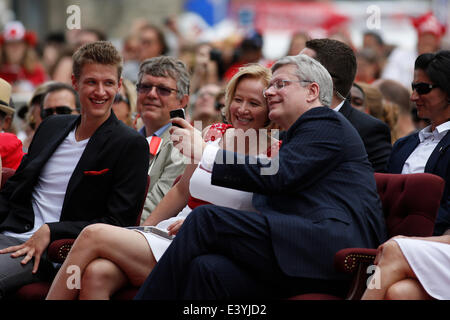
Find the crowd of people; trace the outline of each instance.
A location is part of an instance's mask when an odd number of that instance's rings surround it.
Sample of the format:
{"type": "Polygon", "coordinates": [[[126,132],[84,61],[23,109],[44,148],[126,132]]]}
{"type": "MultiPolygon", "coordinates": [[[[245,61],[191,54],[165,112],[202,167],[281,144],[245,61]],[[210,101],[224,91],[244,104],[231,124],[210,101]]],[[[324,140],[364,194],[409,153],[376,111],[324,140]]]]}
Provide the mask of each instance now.
{"type": "Polygon", "coordinates": [[[450,53],[440,46],[445,31],[432,14],[413,21],[418,32],[417,52],[408,53],[386,45],[380,35],[372,31],[364,33],[362,48],[357,48],[348,40],[329,38],[313,39],[305,32],[294,33],[287,55],[271,62],[263,57],[263,36],[252,30],[235,43],[190,43],[182,37],[171,20],[170,32],[178,41],[174,48],[166,39],[165,30],[144,20],[136,20],[120,49],[113,45],[102,31],[92,29],[72,30],[66,34],[52,34],[42,43],[18,21],[5,24],[0,40],[0,167],[16,170],[0,190],[0,300],[24,285],[42,280],[53,281],[47,299],[108,299],[129,283],[140,288],[136,299],[184,299],[285,298],[296,294],[318,292],[344,296],[349,286],[348,276],[334,270],[332,261],[336,252],[347,247],[379,248],[376,263],[382,276],[382,290],[367,290],[363,299],[450,299],[450,273],[446,267],[450,261],[450,53]],[[428,172],[442,177],[446,182],[432,238],[389,238],[373,172],[407,174],[428,172]],[[67,238],[77,238],[63,265],[54,265],[45,252],[52,241],[67,238]],[[70,266],[81,268],[80,288],[67,287],[70,266]],[[30,92],[30,102],[19,110],[14,106],[14,93],[30,92]],[[184,119],[171,117],[171,111],[184,110],[184,119]],[[433,264],[432,274],[424,267],[433,264]]]}

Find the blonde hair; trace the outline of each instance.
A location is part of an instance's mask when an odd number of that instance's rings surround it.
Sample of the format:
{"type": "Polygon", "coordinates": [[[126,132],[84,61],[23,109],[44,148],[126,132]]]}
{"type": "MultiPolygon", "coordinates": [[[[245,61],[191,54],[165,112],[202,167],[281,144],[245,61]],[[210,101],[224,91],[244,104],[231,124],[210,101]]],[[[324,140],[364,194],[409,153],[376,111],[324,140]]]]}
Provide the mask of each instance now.
{"type": "Polygon", "coordinates": [[[398,134],[395,129],[399,114],[400,106],[397,104],[384,99],[382,94],[380,90],[374,86],[363,82],[357,82],[356,84],[360,86],[364,92],[365,96],[365,107],[368,113],[376,118],[377,118],[387,124],[391,132],[391,143],[395,142],[398,138],[398,134]]]}
{"type": "MultiPolygon", "coordinates": [[[[236,91],[237,86],[242,79],[247,78],[258,79],[264,84],[264,88],[268,86],[271,78],[271,70],[261,65],[257,64],[249,64],[239,68],[238,71],[227,84],[225,92],[225,116],[228,122],[231,123],[231,117],[230,106],[236,91]]],[[[267,129],[271,124],[270,120],[266,127],[267,129]]]]}
{"type": "Polygon", "coordinates": [[[365,97],[365,101],[364,103],[366,111],[371,115],[378,119],[383,120],[383,97],[380,90],[373,86],[364,82],[356,82],[357,85],[361,87],[364,93],[365,97]]]}
{"type": "Polygon", "coordinates": [[[391,141],[392,145],[399,137],[399,134],[396,129],[396,125],[398,120],[398,118],[400,111],[400,106],[397,104],[390,101],[386,100],[383,99],[382,103],[383,109],[383,118],[382,120],[389,126],[391,133],[391,141]]]}

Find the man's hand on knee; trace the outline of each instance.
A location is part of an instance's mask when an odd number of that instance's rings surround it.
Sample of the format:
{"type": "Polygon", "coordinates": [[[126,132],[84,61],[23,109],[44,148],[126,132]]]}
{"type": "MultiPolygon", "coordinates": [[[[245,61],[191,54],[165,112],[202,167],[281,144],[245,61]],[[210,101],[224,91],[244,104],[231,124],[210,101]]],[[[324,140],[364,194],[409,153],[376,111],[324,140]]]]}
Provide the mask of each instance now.
{"type": "Polygon", "coordinates": [[[23,264],[27,264],[34,256],[34,264],[32,272],[33,274],[37,273],[40,261],[41,256],[48,246],[50,242],[50,230],[47,224],[45,224],[35,232],[29,240],[24,243],[20,245],[8,247],[4,249],[0,250],[0,254],[11,253],[12,251],[11,257],[16,258],[25,255],[24,259],[20,262],[23,264]]]}

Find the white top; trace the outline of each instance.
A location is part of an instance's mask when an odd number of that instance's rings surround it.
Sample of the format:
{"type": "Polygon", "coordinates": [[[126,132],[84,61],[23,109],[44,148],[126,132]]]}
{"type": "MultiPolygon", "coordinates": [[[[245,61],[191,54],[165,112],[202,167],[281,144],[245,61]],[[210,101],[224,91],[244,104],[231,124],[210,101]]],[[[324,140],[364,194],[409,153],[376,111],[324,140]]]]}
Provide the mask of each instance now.
{"type": "Polygon", "coordinates": [[[433,151],[436,147],[440,141],[446,134],[450,129],[450,121],[448,121],[438,126],[431,133],[431,126],[428,126],[421,130],[418,135],[420,143],[416,148],[410,155],[407,160],[406,160],[402,169],[402,174],[423,173],[425,169],[426,164],[433,151]]]}
{"type": "Polygon", "coordinates": [[[345,101],[344,99],[343,101],[334,108],[331,110],[335,110],[333,111],[338,112],[342,107],[345,101]]]}
{"type": "Polygon", "coordinates": [[[389,79],[397,81],[407,88],[411,88],[411,82],[413,81],[414,71],[414,64],[418,54],[416,50],[408,50],[401,48],[395,48],[389,56],[385,66],[381,75],[381,79],[389,79]]]}
{"type": "Polygon", "coordinates": [[[35,216],[34,228],[26,233],[15,233],[6,231],[2,234],[24,241],[27,241],[44,223],[57,222],[60,220],[61,212],[66,192],[67,186],[74,170],[80,159],[89,140],[88,139],[77,142],[75,138],[75,127],[57,148],[44,166],[39,177],[36,185],[32,194],[32,205],[35,216]]]}
{"type": "MultiPolygon", "coordinates": [[[[211,185],[211,172],[203,169],[203,158],[191,177],[189,184],[189,190],[192,197],[217,205],[223,206],[240,210],[255,211],[252,205],[252,199],[253,193],[211,185]]],[[[164,238],[152,233],[147,233],[137,230],[144,235],[148,243],[157,262],[171,243],[171,240],[164,238]]],[[[192,210],[187,206],[176,216],[160,222],[155,226],[167,232],[167,227],[179,220],[186,218],[192,210]]],[[[213,152],[212,162],[211,169],[214,162],[215,154],[220,149],[218,146],[220,139],[216,139],[214,142],[210,141],[205,149],[212,148],[213,152]]]]}

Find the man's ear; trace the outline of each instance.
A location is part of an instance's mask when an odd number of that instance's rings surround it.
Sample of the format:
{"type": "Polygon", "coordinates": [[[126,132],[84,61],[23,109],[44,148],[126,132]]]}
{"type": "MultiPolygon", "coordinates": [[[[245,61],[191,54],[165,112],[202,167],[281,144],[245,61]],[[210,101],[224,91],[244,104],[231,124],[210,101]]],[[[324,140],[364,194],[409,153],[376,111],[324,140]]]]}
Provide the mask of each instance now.
{"type": "Polygon", "coordinates": [[[72,83],[72,87],[76,90],[74,91],[78,91],[78,83],[77,79],[76,79],[74,74],[72,73],[71,77],[72,83]]]}
{"type": "Polygon", "coordinates": [[[185,94],[181,100],[180,103],[181,101],[181,108],[186,108],[187,104],[188,106],[189,99],[189,95],[185,94]]]}
{"type": "Polygon", "coordinates": [[[118,89],[120,90],[121,87],[123,83],[123,78],[121,77],[118,82],[118,89]]]}
{"type": "Polygon", "coordinates": [[[319,85],[315,82],[312,82],[309,86],[308,95],[306,99],[307,102],[312,102],[316,100],[317,99],[319,99],[320,89],[319,85]]]}

